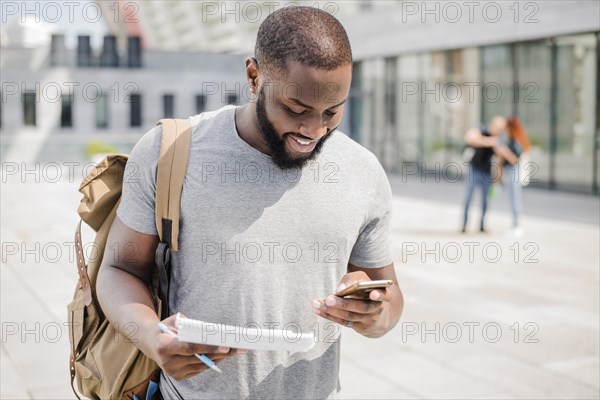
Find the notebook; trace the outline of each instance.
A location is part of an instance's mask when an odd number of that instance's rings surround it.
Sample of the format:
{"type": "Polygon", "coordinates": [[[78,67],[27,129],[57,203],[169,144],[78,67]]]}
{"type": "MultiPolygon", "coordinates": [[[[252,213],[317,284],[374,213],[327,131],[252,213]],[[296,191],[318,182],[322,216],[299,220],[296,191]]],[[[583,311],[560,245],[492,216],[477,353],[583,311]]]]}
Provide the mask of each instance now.
{"type": "Polygon", "coordinates": [[[266,329],[237,325],[235,326],[202,321],[182,317],[178,315],[175,323],[180,341],[203,344],[253,350],[275,351],[304,352],[310,350],[315,344],[313,332],[304,333],[289,329],[266,329]]]}

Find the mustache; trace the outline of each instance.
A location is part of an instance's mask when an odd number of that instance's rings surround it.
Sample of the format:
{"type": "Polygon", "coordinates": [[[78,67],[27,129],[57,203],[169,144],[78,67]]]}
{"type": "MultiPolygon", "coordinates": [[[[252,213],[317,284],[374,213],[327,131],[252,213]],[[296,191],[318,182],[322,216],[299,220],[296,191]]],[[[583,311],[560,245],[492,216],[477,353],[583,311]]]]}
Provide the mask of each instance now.
{"type": "MultiPolygon", "coordinates": [[[[282,136],[284,137],[289,135],[293,135],[301,138],[305,138],[307,140],[315,140],[311,138],[294,131],[288,131],[290,132],[285,132],[282,136]]],[[[339,126],[339,125],[333,128],[329,129],[328,129],[327,133],[320,138],[319,141],[320,141],[326,138],[336,130],[339,126]]]]}

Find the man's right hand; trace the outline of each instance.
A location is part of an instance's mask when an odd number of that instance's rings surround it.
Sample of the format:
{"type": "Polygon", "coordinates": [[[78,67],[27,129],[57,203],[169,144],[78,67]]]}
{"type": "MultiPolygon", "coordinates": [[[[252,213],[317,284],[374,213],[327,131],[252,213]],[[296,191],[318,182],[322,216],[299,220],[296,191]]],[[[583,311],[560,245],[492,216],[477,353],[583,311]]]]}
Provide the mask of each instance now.
{"type": "MultiPolygon", "coordinates": [[[[135,333],[140,335],[135,340],[136,346],[159,365],[166,373],[178,380],[193,376],[208,369],[194,354],[206,354],[217,363],[230,356],[244,354],[246,350],[223,349],[220,353],[217,347],[197,344],[184,343],[158,329],[159,318],[156,314],[150,289],[155,262],[155,253],[159,240],[157,235],[150,235],[135,231],[122,222],[117,216],[114,220],[108,236],[104,255],[97,279],[96,288],[101,307],[109,321],[119,327],[126,327],[133,323],[140,328],[135,333]]],[[[161,321],[175,332],[175,315],[161,321]]],[[[129,338],[132,332],[121,329],[120,333],[129,338]]]]}
{"type": "MultiPolygon", "coordinates": [[[[211,358],[215,363],[219,363],[225,359],[232,356],[247,354],[248,350],[191,343],[181,342],[177,338],[165,333],[161,332],[156,325],[147,336],[154,344],[149,343],[148,347],[153,353],[149,355],[165,373],[177,380],[181,380],[189,378],[209,369],[206,365],[195,356],[195,354],[204,354],[211,358]]],[[[175,321],[176,315],[173,315],[161,321],[175,333],[177,332],[175,325],[175,321]]]]}

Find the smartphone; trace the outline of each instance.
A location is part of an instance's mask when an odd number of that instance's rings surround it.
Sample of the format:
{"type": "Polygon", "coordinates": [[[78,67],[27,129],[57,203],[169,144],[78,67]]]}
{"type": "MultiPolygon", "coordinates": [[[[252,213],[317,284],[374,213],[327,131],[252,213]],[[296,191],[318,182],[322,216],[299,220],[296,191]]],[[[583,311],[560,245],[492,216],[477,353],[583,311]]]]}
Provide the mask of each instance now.
{"type": "Polygon", "coordinates": [[[336,293],[336,295],[342,297],[359,298],[363,299],[368,298],[371,291],[375,289],[381,289],[395,285],[392,280],[375,280],[373,281],[363,281],[357,282],[341,291],[336,293]]]}

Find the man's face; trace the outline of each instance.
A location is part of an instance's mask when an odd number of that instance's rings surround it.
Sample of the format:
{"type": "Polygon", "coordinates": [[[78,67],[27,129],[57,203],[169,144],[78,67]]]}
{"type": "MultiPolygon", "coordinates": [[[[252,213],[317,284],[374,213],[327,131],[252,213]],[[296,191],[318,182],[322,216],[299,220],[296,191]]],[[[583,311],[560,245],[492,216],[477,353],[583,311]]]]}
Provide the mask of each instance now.
{"type": "Polygon", "coordinates": [[[260,85],[256,107],[256,115],[260,132],[269,149],[274,163],[282,169],[301,168],[318,155],[323,145],[342,120],[344,104],[348,96],[351,80],[351,64],[329,71],[305,66],[296,62],[288,62],[287,74],[282,74],[276,79],[272,78],[260,85]]]}

